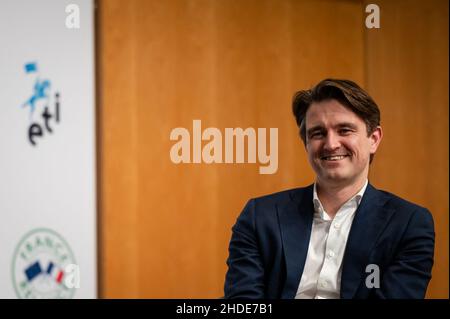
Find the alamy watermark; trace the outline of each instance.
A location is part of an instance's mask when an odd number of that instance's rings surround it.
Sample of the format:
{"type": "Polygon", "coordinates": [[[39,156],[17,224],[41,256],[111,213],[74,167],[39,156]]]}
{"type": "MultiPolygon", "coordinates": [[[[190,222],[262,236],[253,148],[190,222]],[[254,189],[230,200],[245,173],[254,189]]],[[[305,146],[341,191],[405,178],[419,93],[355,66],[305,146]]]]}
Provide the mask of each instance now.
{"type": "Polygon", "coordinates": [[[224,132],[224,136],[218,128],[212,127],[208,127],[202,131],[201,124],[201,120],[193,120],[192,135],[188,129],[181,127],[173,128],[170,134],[170,140],[177,141],[170,149],[170,158],[172,162],[176,164],[185,163],[204,163],[208,164],[217,163],[256,163],[258,159],[260,165],[259,170],[259,174],[275,174],[278,168],[278,128],[269,128],[269,137],[267,137],[267,128],[259,128],[255,129],[251,127],[245,129],[239,128],[225,128],[224,132]],[[203,145],[204,140],[208,143],[203,145]],[[244,158],[247,153],[247,159],[244,158]]]}
{"type": "Polygon", "coordinates": [[[76,4],[70,4],[65,7],[65,11],[67,14],[65,21],[65,24],[66,28],[71,29],[79,29],[80,27],[80,9],[78,5],[76,4]]]}
{"type": "Polygon", "coordinates": [[[365,283],[366,287],[370,289],[375,288],[380,288],[380,270],[378,265],[374,264],[369,264],[368,266],[367,264],[365,271],[368,275],[366,278],[365,283]]]}
{"type": "Polygon", "coordinates": [[[366,27],[370,29],[375,28],[380,28],[380,9],[378,5],[374,4],[368,4],[365,9],[365,13],[369,13],[365,19],[365,23],[366,27]]]}

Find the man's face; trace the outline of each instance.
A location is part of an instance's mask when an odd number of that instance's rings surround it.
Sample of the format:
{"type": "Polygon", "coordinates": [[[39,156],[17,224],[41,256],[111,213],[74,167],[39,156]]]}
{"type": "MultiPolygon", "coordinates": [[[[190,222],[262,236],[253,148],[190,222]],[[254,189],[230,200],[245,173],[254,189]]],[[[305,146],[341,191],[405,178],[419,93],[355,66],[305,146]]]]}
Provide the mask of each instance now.
{"type": "Polygon", "coordinates": [[[380,126],[369,136],[367,136],[367,130],[365,122],[349,109],[344,106],[336,100],[331,99],[311,104],[306,114],[305,122],[306,128],[306,147],[309,161],[317,175],[319,183],[333,186],[346,185],[351,183],[355,183],[367,178],[368,172],[370,155],[375,153],[383,135],[380,126]]]}

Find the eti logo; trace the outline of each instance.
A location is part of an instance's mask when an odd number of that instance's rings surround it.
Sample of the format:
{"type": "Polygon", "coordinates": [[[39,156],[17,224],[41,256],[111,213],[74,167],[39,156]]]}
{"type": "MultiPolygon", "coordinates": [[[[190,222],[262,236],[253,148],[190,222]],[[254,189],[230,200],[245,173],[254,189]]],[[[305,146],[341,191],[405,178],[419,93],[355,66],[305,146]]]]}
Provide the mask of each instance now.
{"type": "Polygon", "coordinates": [[[24,67],[26,74],[34,75],[34,83],[31,96],[22,104],[22,108],[28,108],[29,112],[30,124],[28,131],[28,139],[32,146],[36,146],[36,138],[42,138],[46,132],[49,133],[53,133],[53,128],[51,125],[52,122],[56,123],[60,123],[60,96],[59,92],[55,92],[52,96],[51,89],[51,81],[47,79],[41,79],[38,69],[38,66],[36,62],[26,63],[24,67]],[[50,107],[52,103],[54,107],[54,112],[50,113],[50,107]]]}

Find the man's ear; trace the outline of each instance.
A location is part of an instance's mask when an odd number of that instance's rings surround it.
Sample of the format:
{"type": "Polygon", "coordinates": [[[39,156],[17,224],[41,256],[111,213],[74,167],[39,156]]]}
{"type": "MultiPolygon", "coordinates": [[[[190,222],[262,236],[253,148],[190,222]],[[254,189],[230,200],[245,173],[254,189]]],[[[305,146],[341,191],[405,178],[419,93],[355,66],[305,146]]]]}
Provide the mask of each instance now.
{"type": "Polygon", "coordinates": [[[373,132],[371,133],[369,137],[371,141],[370,149],[370,153],[373,154],[375,154],[378,147],[381,141],[383,136],[383,132],[381,126],[377,126],[373,132]]]}

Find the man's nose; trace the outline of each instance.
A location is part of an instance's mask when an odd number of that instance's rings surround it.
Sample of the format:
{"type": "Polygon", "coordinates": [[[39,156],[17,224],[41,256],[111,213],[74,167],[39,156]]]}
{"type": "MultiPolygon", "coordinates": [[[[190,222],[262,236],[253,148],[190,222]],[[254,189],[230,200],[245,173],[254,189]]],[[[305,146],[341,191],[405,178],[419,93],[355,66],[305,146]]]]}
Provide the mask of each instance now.
{"type": "Polygon", "coordinates": [[[328,132],[325,139],[324,149],[329,150],[334,150],[340,147],[340,145],[339,136],[338,136],[332,132],[328,132]]]}

